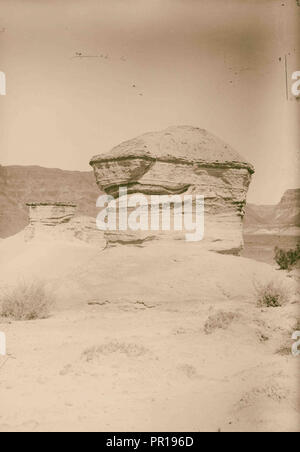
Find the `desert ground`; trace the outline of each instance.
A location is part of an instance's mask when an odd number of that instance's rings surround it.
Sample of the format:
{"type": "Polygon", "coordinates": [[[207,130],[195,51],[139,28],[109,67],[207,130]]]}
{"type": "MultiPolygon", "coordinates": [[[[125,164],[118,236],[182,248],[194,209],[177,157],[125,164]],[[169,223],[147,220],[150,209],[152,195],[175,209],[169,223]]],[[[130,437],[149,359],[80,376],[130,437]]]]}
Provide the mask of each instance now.
{"type": "Polygon", "coordinates": [[[275,266],[242,257],[230,256],[205,251],[193,244],[152,244],[146,247],[122,246],[101,250],[75,240],[69,243],[56,241],[25,243],[21,233],[0,242],[0,282],[2,290],[6,290],[22,281],[43,280],[56,301],[48,319],[16,322],[7,318],[1,318],[0,328],[7,336],[7,357],[0,357],[0,431],[195,431],[300,431],[299,360],[291,355],[291,336],[299,316],[299,285],[294,275],[277,270],[275,266]],[[255,286],[271,281],[283,286],[288,294],[288,302],[277,308],[258,307],[255,286]]]}
{"type": "Polygon", "coordinates": [[[299,137],[300,55],[299,46],[300,0],[151,0],[0,0],[0,432],[129,432],[192,432],[300,432],[300,342],[292,338],[300,331],[300,236],[299,137]],[[274,247],[281,248],[274,262],[274,247]]]}

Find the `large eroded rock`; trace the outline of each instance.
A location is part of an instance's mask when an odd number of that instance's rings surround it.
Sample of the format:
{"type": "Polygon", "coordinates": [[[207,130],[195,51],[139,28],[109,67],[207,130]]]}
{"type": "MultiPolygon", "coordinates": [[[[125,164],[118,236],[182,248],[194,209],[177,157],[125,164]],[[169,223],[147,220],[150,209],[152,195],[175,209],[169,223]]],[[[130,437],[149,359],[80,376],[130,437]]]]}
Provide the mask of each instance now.
{"type": "MultiPolygon", "coordinates": [[[[203,195],[205,199],[205,233],[201,245],[208,249],[224,252],[238,252],[243,246],[242,222],[248,189],[254,169],[252,165],[248,163],[228,145],[205,130],[188,126],[170,127],[162,132],[147,133],[137,138],[125,142],[117,146],[108,154],[103,154],[93,157],[90,163],[94,170],[97,183],[101,191],[105,191],[109,195],[118,198],[120,187],[126,187],[129,194],[142,193],[150,199],[150,195],[203,195]]],[[[177,232],[173,234],[166,231],[133,231],[129,229],[125,231],[107,231],[106,236],[109,243],[136,243],[152,239],[167,238],[185,239],[185,234],[177,232]]]]}
{"type": "Polygon", "coordinates": [[[59,224],[68,223],[75,215],[77,206],[71,203],[55,202],[33,202],[25,204],[29,207],[29,221],[30,225],[37,224],[43,226],[56,226],[59,224]]]}
{"type": "Polygon", "coordinates": [[[86,216],[75,216],[76,212],[76,205],[71,203],[57,202],[39,202],[37,203],[27,203],[29,210],[29,224],[24,230],[24,238],[26,242],[37,240],[54,241],[52,240],[69,242],[74,241],[83,242],[95,246],[100,250],[105,248],[106,242],[103,232],[98,230],[96,226],[95,218],[86,216]]]}

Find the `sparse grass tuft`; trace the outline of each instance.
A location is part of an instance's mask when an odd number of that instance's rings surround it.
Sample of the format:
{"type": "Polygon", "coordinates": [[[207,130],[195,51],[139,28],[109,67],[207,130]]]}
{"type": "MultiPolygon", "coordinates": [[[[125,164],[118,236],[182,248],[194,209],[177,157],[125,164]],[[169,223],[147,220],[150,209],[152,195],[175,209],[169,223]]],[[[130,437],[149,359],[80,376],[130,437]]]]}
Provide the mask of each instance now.
{"type": "Polygon", "coordinates": [[[292,338],[293,333],[297,331],[300,331],[300,319],[298,318],[291,329],[288,331],[286,331],[286,335],[284,343],[280,347],[276,352],[276,354],[278,354],[282,356],[292,356],[292,345],[294,340],[292,338]]]}
{"type": "Polygon", "coordinates": [[[98,359],[102,355],[119,354],[123,354],[129,357],[138,357],[144,355],[149,351],[146,348],[140,345],[128,343],[129,344],[116,341],[111,341],[111,342],[98,346],[94,346],[87,349],[82,353],[82,357],[85,361],[90,362],[98,359]]]}
{"type": "Polygon", "coordinates": [[[282,345],[275,353],[281,356],[291,356],[292,354],[292,346],[290,345],[282,345]]]}
{"type": "Polygon", "coordinates": [[[41,282],[33,282],[31,283],[21,282],[12,289],[0,296],[0,316],[19,321],[41,319],[48,318],[50,309],[53,304],[53,297],[49,294],[45,288],[45,284],[41,282]]]}
{"type": "Polygon", "coordinates": [[[275,281],[271,281],[265,284],[255,283],[254,285],[256,293],[257,301],[259,307],[275,308],[280,307],[288,303],[289,299],[289,292],[287,288],[280,282],[275,281]]]}
{"type": "Polygon", "coordinates": [[[204,326],[204,331],[206,334],[210,334],[214,332],[215,330],[220,329],[227,329],[230,325],[235,319],[239,318],[239,315],[235,313],[231,312],[220,311],[210,316],[209,316],[204,326]]]}

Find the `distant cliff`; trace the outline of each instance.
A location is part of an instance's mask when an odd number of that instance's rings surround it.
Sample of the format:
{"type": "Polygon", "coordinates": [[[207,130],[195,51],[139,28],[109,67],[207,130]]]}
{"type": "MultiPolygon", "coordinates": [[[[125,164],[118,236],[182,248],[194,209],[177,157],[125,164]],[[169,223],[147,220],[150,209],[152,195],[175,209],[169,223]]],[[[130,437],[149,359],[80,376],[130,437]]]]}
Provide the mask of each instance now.
{"type": "Polygon", "coordinates": [[[95,207],[99,192],[92,172],[66,171],[58,169],[51,169],[34,166],[0,166],[0,237],[4,238],[20,231],[28,224],[28,209],[25,203],[30,202],[54,201],[73,202],[78,205],[77,215],[82,215],[95,216],[97,211],[95,207]]]}
{"type": "Polygon", "coordinates": [[[273,234],[300,235],[300,189],[290,189],[285,192],[280,202],[276,205],[272,206],[273,205],[261,206],[252,204],[248,204],[246,208],[246,214],[244,222],[244,229],[246,233],[252,233],[257,234],[264,233],[273,234]]]}

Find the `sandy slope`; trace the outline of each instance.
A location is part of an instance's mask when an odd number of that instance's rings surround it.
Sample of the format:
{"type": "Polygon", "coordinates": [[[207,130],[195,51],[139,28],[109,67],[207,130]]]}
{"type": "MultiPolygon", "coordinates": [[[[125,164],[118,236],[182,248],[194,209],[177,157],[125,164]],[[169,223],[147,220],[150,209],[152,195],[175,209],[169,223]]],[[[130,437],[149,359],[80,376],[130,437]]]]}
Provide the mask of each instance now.
{"type": "Polygon", "coordinates": [[[0,327],[7,335],[9,360],[0,359],[0,431],[114,430],[229,431],[299,430],[300,413],[298,384],[299,380],[299,359],[292,357],[288,350],[284,355],[276,352],[284,346],[291,347],[290,338],[299,309],[296,298],[292,296],[289,304],[281,308],[263,310],[257,307],[253,290],[253,280],[266,281],[283,278],[285,285],[294,287],[291,280],[269,266],[246,259],[209,253],[185,244],[111,249],[99,252],[91,247],[74,243],[36,243],[25,246],[20,235],[0,243],[0,272],[2,285],[10,285],[19,278],[42,278],[56,295],[57,307],[51,318],[42,321],[10,323],[2,320],[0,327]]]}

